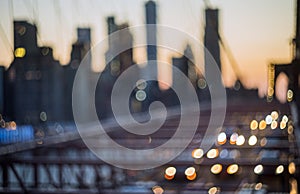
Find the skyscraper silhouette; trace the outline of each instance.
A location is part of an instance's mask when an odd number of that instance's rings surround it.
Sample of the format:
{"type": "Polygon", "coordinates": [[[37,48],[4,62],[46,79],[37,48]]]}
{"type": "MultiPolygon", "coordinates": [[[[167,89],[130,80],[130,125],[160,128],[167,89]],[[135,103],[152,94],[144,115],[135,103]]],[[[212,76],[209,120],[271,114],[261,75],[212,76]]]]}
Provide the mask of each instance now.
{"type": "MultiPolygon", "coordinates": [[[[212,9],[208,8],[205,10],[206,18],[205,35],[204,39],[204,43],[205,47],[209,52],[205,52],[205,66],[206,76],[210,76],[208,72],[210,68],[207,66],[212,65],[210,60],[209,62],[208,58],[209,60],[208,54],[211,54],[217,65],[221,72],[221,69],[220,53],[219,38],[219,31],[218,27],[219,23],[218,16],[218,9],[212,9]]],[[[215,75],[210,75],[213,76],[215,75]]]]}
{"type": "MultiPolygon", "coordinates": [[[[155,2],[150,0],[145,5],[145,11],[146,27],[147,49],[147,59],[148,63],[146,67],[142,69],[141,74],[142,72],[142,78],[148,80],[153,80],[157,79],[157,49],[156,45],[157,43],[157,39],[156,12],[156,4],[155,2]]],[[[147,96],[143,103],[142,108],[143,106],[142,111],[146,111],[148,108],[149,104],[153,101],[157,99],[160,93],[157,82],[152,81],[148,81],[147,83],[147,87],[145,89],[147,96]]]]}
{"type": "Polygon", "coordinates": [[[146,24],[148,25],[146,31],[147,29],[147,52],[148,60],[156,60],[157,58],[157,49],[155,44],[157,39],[156,36],[156,6],[155,2],[151,1],[148,1],[145,6],[146,6],[146,24]]]}

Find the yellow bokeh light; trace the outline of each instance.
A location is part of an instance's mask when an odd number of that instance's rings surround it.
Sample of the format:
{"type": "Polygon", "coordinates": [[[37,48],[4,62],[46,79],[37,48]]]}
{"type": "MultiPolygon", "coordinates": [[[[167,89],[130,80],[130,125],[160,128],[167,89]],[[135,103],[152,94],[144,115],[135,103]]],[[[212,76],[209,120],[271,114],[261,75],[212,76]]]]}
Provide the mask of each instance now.
{"type": "Polygon", "coordinates": [[[277,120],[279,116],[279,113],[276,111],[272,111],[271,114],[271,116],[273,120],[277,120]]]}
{"type": "Polygon", "coordinates": [[[186,176],[190,176],[194,174],[196,171],[194,167],[190,167],[185,170],[185,174],[186,176]]]}
{"type": "Polygon", "coordinates": [[[236,145],[236,141],[238,137],[238,134],[237,133],[233,133],[230,138],[230,144],[234,145],[235,143],[236,145]]]}
{"type": "Polygon", "coordinates": [[[221,145],[225,144],[227,140],[227,138],[225,132],[223,132],[219,134],[217,140],[218,144],[221,145]]]}
{"type": "Polygon", "coordinates": [[[296,166],[294,162],[290,162],[292,163],[289,163],[288,170],[290,174],[295,174],[296,170],[296,166]]]}
{"type": "Polygon", "coordinates": [[[285,114],[282,118],[282,121],[287,123],[289,119],[288,118],[285,114]]]}
{"type": "Polygon", "coordinates": [[[263,185],[261,184],[263,183],[257,183],[255,186],[255,190],[261,190],[263,185]]]}
{"type": "Polygon", "coordinates": [[[258,122],[256,120],[252,120],[250,124],[250,129],[253,130],[257,129],[258,127],[258,122]]]}
{"type": "Polygon", "coordinates": [[[166,168],[164,177],[166,178],[164,179],[171,180],[174,178],[174,177],[176,173],[176,168],[174,167],[169,167],[167,168],[166,168]]]}
{"type": "Polygon", "coordinates": [[[218,188],[216,187],[212,187],[208,190],[208,194],[217,194],[218,190],[218,188]]]}
{"type": "Polygon", "coordinates": [[[287,101],[290,102],[293,100],[293,91],[289,89],[287,92],[287,101]]]}
{"type": "Polygon", "coordinates": [[[198,148],[196,150],[195,148],[192,152],[192,157],[196,159],[198,159],[202,158],[202,157],[204,153],[202,149],[198,148]]]}
{"type": "Polygon", "coordinates": [[[243,135],[239,135],[236,142],[236,145],[240,146],[244,144],[245,142],[245,137],[243,135]]]}
{"type": "Polygon", "coordinates": [[[211,171],[213,174],[217,174],[221,173],[222,169],[222,165],[220,164],[216,164],[211,167],[211,171]]]}
{"type": "Polygon", "coordinates": [[[229,174],[233,174],[237,173],[237,172],[239,168],[237,164],[233,164],[229,166],[228,165],[227,172],[229,174]]]}
{"type": "Polygon", "coordinates": [[[164,190],[163,191],[162,187],[158,186],[154,186],[152,189],[153,193],[156,194],[163,194],[164,190]]]}
{"type": "Polygon", "coordinates": [[[280,129],[285,129],[286,127],[286,122],[282,121],[280,123],[280,129]]]}
{"type": "Polygon", "coordinates": [[[255,166],[254,171],[255,174],[261,174],[263,171],[263,167],[260,163],[259,165],[255,166]]]}
{"type": "Polygon", "coordinates": [[[266,128],[266,124],[267,125],[265,120],[261,120],[259,123],[259,128],[260,130],[264,130],[266,128]]]}
{"type": "Polygon", "coordinates": [[[176,168],[174,167],[169,167],[165,170],[165,174],[169,176],[174,176],[176,173],[176,168]]]}
{"type": "Polygon", "coordinates": [[[283,165],[279,165],[276,169],[276,173],[275,171],[276,174],[281,174],[284,170],[284,166],[283,165]]]}
{"type": "Polygon", "coordinates": [[[185,174],[187,179],[193,181],[191,180],[195,180],[197,176],[196,171],[197,170],[193,167],[190,167],[185,170],[185,174]]]}
{"type": "Polygon", "coordinates": [[[273,130],[277,128],[278,124],[277,121],[272,121],[271,125],[271,129],[273,129],[273,130]]]}
{"type": "Polygon", "coordinates": [[[219,153],[218,149],[212,149],[208,151],[207,154],[207,158],[212,159],[218,157],[219,153]]]}
{"type": "Polygon", "coordinates": [[[14,53],[15,57],[18,58],[23,58],[24,57],[26,53],[26,49],[25,48],[19,47],[18,49],[17,47],[14,53]]]}

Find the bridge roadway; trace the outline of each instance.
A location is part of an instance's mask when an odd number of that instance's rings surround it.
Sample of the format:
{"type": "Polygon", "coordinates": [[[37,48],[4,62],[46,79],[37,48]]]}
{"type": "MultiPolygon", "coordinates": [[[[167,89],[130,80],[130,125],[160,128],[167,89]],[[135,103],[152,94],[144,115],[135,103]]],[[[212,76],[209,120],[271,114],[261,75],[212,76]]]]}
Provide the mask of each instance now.
{"type": "MultiPolygon", "coordinates": [[[[107,164],[95,156],[86,146],[72,124],[68,126],[75,129],[68,132],[49,134],[56,129],[49,129],[45,132],[38,131],[37,134],[41,133],[46,135],[38,135],[34,141],[0,146],[1,157],[0,162],[0,193],[153,193],[151,189],[155,184],[164,188],[166,193],[206,193],[211,186],[217,186],[224,193],[240,192],[253,189],[253,185],[260,181],[268,192],[290,192],[290,180],[294,178],[299,180],[299,154],[296,137],[293,132],[288,132],[288,127],[282,130],[278,127],[272,131],[269,126],[264,130],[250,130],[249,125],[254,118],[259,121],[276,109],[281,115],[286,114],[291,120],[290,111],[288,105],[258,103],[252,106],[248,104],[244,106],[232,103],[227,106],[227,113],[221,131],[226,132],[228,141],[231,133],[236,132],[245,136],[246,142],[243,146],[232,145],[228,142],[223,145],[213,144],[220,152],[226,150],[227,156],[210,159],[204,155],[202,159],[194,159],[191,155],[193,149],[198,148],[202,141],[210,118],[210,106],[202,107],[197,131],[191,143],[179,156],[167,164],[153,169],[143,170],[138,171],[121,169],[107,164]],[[164,178],[164,169],[169,166],[174,166],[177,170],[176,176],[170,182],[164,178]],[[194,166],[198,177],[193,181],[187,181],[183,171],[190,166],[194,166]],[[232,163],[238,164],[240,168],[236,175],[228,175],[225,168],[232,163]],[[213,175],[210,171],[210,166],[218,163],[223,165],[223,171],[218,175],[213,175]],[[265,167],[263,174],[257,175],[252,172],[256,164],[261,164],[265,167]],[[253,146],[247,144],[248,138],[254,134],[258,137],[258,143],[253,146]],[[290,174],[287,167],[291,161],[296,162],[296,174],[290,174]],[[278,176],[274,174],[276,167],[280,164],[284,166],[284,172],[278,176]],[[262,145],[263,138],[267,138],[267,143],[262,145]]],[[[177,127],[181,112],[176,108],[170,110],[166,121],[158,131],[150,135],[144,136],[133,135],[125,131],[112,119],[101,122],[110,137],[121,145],[134,149],[151,149],[163,144],[172,137],[177,127]]],[[[121,164],[128,161],[141,160],[136,162],[154,162],[167,156],[158,153],[146,159],[135,158],[131,155],[125,155],[110,147],[103,147],[96,148],[111,161],[121,164]]],[[[86,129],[85,137],[92,141],[96,141],[101,136],[93,126],[86,129]]],[[[186,125],[186,131],[191,130],[186,125]]],[[[174,141],[183,141],[183,139],[177,139],[174,141]]]]}

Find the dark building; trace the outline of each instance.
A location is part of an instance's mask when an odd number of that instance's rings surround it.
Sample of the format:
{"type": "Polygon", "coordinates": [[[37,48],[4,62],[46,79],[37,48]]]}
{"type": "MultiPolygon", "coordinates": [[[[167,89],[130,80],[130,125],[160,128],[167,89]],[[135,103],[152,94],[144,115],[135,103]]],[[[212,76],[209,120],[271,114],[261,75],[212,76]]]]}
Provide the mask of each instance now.
{"type": "MultiPolygon", "coordinates": [[[[193,58],[193,54],[191,50],[189,45],[188,44],[185,50],[183,56],[177,58],[173,57],[172,60],[172,64],[174,67],[174,69],[178,69],[179,70],[187,77],[189,76],[189,72],[192,67],[190,66],[192,62],[188,59],[192,59],[193,58]]],[[[167,89],[169,90],[163,91],[161,92],[161,96],[163,101],[166,106],[176,106],[180,105],[180,103],[175,92],[171,89],[167,89]]],[[[176,86],[182,88],[182,89],[186,89],[187,88],[186,84],[175,79],[175,73],[173,70],[172,75],[173,74],[172,79],[173,77],[172,85],[173,87],[176,83],[176,86]]]]}
{"type": "Polygon", "coordinates": [[[6,72],[5,93],[5,108],[4,106],[5,115],[10,119],[22,124],[27,123],[36,124],[48,121],[58,121],[63,120],[63,91],[61,87],[62,81],[62,74],[61,67],[58,61],[54,60],[52,50],[50,47],[37,47],[37,30],[36,26],[24,21],[14,21],[14,37],[15,47],[14,53],[15,57],[14,60],[6,72]]]}
{"type": "MultiPolygon", "coordinates": [[[[174,66],[179,69],[182,73],[184,73],[186,77],[188,77],[191,84],[192,84],[196,91],[199,97],[200,102],[201,101],[206,101],[209,97],[209,92],[207,86],[206,81],[202,73],[198,70],[193,62],[194,58],[194,56],[191,48],[190,45],[187,45],[185,50],[184,51],[184,56],[177,58],[173,58],[172,61],[173,66],[174,66]]],[[[173,102],[168,102],[168,104],[177,105],[179,105],[176,98],[173,97],[173,102]]],[[[187,86],[182,83],[176,83],[182,88],[187,88],[187,86]]],[[[176,80],[174,78],[174,72],[173,75],[173,85],[176,80]]],[[[163,92],[163,96],[167,96],[164,94],[167,92],[163,92]]],[[[177,94],[172,94],[175,95],[177,94]]]]}
{"type": "MultiPolygon", "coordinates": [[[[184,55],[181,57],[177,58],[173,58],[172,61],[173,65],[180,70],[185,74],[185,76],[189,78],[191,83],[195,86],[197,79],[197,71],[195,65],[192,60],[194,60],[194,56],[191,48],[190,45],[187,45],[184,51],[184,55]]],[[[175,81],[174,79],[173,81],[175,81]]]]}
{"type": "Polygon", "coordinates": [[[41,77],[41,92],[40,90],[41,98],[41,110],[40,117],[41,121],[62,121],[64,118],[63,109],[64,111],[64,104],[63,83],[62,85],[63,79],[63,74],[62,67],[58,61],[54,60],[53,56],[53,52],[52,48],[48,47],[41,47],[40,49],[42,55],[40,59],[41,77]]]}
{"type": "Polygon", "coordinates": [[[5,70],[4,66],[0,66],[0,114],[3,114],[4,112],[4,76],[5,70]]]}
{"type": "MultiPolygon", "coordinates": [[[[172,58],[172,64],[182,72],[185,76],[189,78],[190,82],[195,86],[195,84],[197,77],[196,69],[195,65],[191,60],[195,59],[190,46],[191,45],[187,45],[184,51],[184,55],[182,57],[176,58],[172,58]]],[[[173,78],[173,84],[175,81],[173,76],[173,78]]]]}
{"type": "MultiPolygon", "coordinates": [[[[5,106],[0,106],[4,111],[6,117],[10,120],[14,120],[18,123],[23,124],[27,123],[34,124],[39,124],[44,122],[69,121],[73,121],[72,104],[72,89],[75,75],[82,59],[88,52],[90,48],[91,33],[89,28],[78,28],[78,41],[72,45],[71,61],[69,65],[62,67],[59,62],[53,58],[53,50],[49,47],[38,47],[37,42],[37,27],[25,21],[15,21],[14,24],[14,52],[15,58],[5,74],[5,79],[4,96],[5,106]]],[[[83,94],[88,87],[88,80],[82,80],[84,83],[82,90],[83,94]]],[[[91,74],[90,70],[85,77],[88,79],[91,74]]],[[[3,88],[0,87],[0,93],[3,88]]]]}
{"type": "Polygon", "coordinates": [[[115,18],[111,16],[107,18],[107,30],[109,37],[108,41],[109,47],[105,55],[106,66],[99,79],[96,91],[96,104],[98,116],[102,119],[111,116],[112,112],[111,107],[111,93],[115,82],[120,75],[129,67],[134,64],[133,57],[133,49],[132,51],[133,43],[133,37],[128,27],[129,27],[127,23],[119,24],[115,24],[115,18]],[[119,31],[117,33],[112,35],[112,33],[119,31]]]}
{"type": "MultiPolygon", "coordinates": [[[[174,67],[178,68],[181,72],[185,74],[186,77],[188,77],[188,63],[187,63],[188,61],[186,57],[184,56],[176,58],[174,58],[176,57],[172,58],[172,63],[174,67]]],[[[173,82],[176,81],[176,79],[175,81],[173,76],[173,82]]]]}
{"type": "Polygon", "coordinates": [[[184,50],[184,55],[187,59],[188,67],[187,77],[188,77],[192,85],[196,88],[197,86],[197,82],[199,75],[198,75],[199,73],[201,77],[203,77],[202,72],[199,71],[193,62],[194,58],[194,54],[193,53],[190,45],[187,45],[185,51],[184,50]]]}
{"type": "MultiPolygon", "coordinates": [[[[148,64],[143,73],[146,78],[149,78],[149,75],[154,74],[156,79],[157,77],[157,45],[156,47],[157,41],[157,28],[156,23],[157,25],[156,17],[157,19],[156,7],[156,3],[153,1],[148,1],[145,5],[145,10],[146,16],[145,14],[146,23],[147,53],[147,61],[151,63],[152,64],[148,64]]],[[[150,84],[150,87],[155,87],[155,84],[150,84]]]]}
{"type": "MultiPolygon", "coordinates": [[[[145,79],[146,80],[153,80],[157,79],[158,67],[157,60],[157,8],[155,2],[150,0],[150,1],[146,2],[145,7],[145,15],[146,29],[147,51],[147,66],[141,70],[141,78],[145,79]]],[[[152,102],[160,99],[162,95],[157,81],[147,81],[147,85],[145,89],[146,98],[142,103],[142,111],[147,111],[149,106],[152,102]]]]}
{"type": "MultiPolygon", "coordinates": [[[[205,30],[204,43],[205,48],[206,48],[209,53],[205,52],[205,71],[211,69],[207,67],[211,65],[209,60],[208,62],[209,57],[206,55],[210,54],[213,58],[221,71],[222,71],[221,66],[220,56],[219,37],[219,29],[218,25],[219,25],[218,13],[218,9],[211,9],[209,8],[205,10],[206,22],[205,30]]],[[[206,75],[209,74],[209,73],[210,72],[206,71],[206,75]]]]}
{"type": "Polygon", "coordinates": [[[21,123],[39,123],[39,116],[41,112],[40,102],[41,100],[40,94],[41,82],[40,80],[42,75],[40,65],[40,54],[39,49],[37,46],[37,27],[24,21],[14,21],[14,48],[15,48],[14,52],[15,58],[9,68],[7,72],[8,77],[6,90],[6,97],[7,101],[6,114],[9,118],[21,123]]]}
{"type": "Polygon", "coordinates": [[[27,56],[38,56],[40,51],[37,45],[37,27],[34,25],[30,24],[26,21],[14,21],[14,46],[15,56],[18,57],[16,54],[18,54],[18,52],[22,52],[17,48],[24,48],[27,56]]]}
{"type": "MultiPolygon", "coordinates": [[[[49,47],[39,47],[37,44],[37,27],[25,21],[15,21],[14,24],[14,60],[8,69],[4,74],[4,85],[1,81],[4,69],[0,69],[0,101],[1,99],[0,110],[10,120],[14,120],[18,123],[24,123],[39,124],[48,121],[73,121],[72,102],[72,92],[75,75],[82,60],[88,54],[91,47],[91,30],[88,28],[77,28],[77,41],[72,45],[71,60],[69,64],[65,66],[61,66],[53,57],[52,49],[49,47]]],[[[109,48],[105,54],[106,63],[106,67],[101,74],[96,90],[95,99],[90,99],[95,101],[97,111],[99,118],[106,118],[111,116],[112,111],[110,106],[112,89],[117,78],[127,69],[134,64],[133,57],[133,37],[129,29],[128,23],[116,24],[114,17],[107,17],[107,29],[108,35],[112,35],[114,32],[118,31],[117,35],[110,36],[108,44],[109,48]],[[118,50],[121,48],[127,48],[124,50],[118,50]]],[[[142,89],[136,86],[128,102],[132,112],[146,111],[150,103],[156,100],[160,100],[165,101],[167,105],[178,104],[174,94],[171,90],[165,91],[159,91],[158,82],[149,81],[142,89]],[[145,96],[136,97],[137,93],[145,96]]],[[[148,1],[145,5],[147,48],[147,56],[150,63],[141,72],[141,79],[153,78],[157,78],[157,50],[156,45],[157,39],[156,14],[157,16],[156,4],[152,1],[148,1]]],[[[195,65],[185,57],[188,56],[192,59],[193,55],[190,47],[188,45],[185,51],[185,56],[173,59],[173,64],[181,70],[190,80],[193,86],[197,88],[200,99],[209,94],[208,88],[204,77],[196,70],[195,65]]],[[[218,27],[218,10],[212,9],[206,9],[205,45],[221,70],[221,68],[218,27]]],[[[80,81],[81,92],[74,95],[79,95],[80,102],[79,105],[83,105],[87,100],[85,94],[90,90],[89,86],[92,80],[97,78],[96,74],[92,72],[90,60],[90,68],[80,73],[82,78],[80,81]]],[[[248,92],[242,86],[238,81],[233,89],[228,89],[227,93],[229,97],[236,95],[236,91],[239,91],[239,96],[244,95],[249,98],[248,92]]],[[[205,58],[206,70],[210,69],[206,53],[205,58]]],[[[85,117],[89,117],[89,109],[87,109],[85,117]]],[[[206,71],[206,76],[215,76],[210,74],[206,71]]]]}
{"type": "MultiPolygon", "coordinates": [[[[78,69],[79,65],[90,49],[91,41],[91,32],[89,28],[78,28],[77,31],[77,40],[72,46],[71,56],[71,60],[69,64],[67,66],[63,66],[64,84],[63,89],[64,87],[64,99],[63,97],[64,103],[64,116],[66,121],[73,121],[72,102],[72,94],[74,79],[78,69]]],[[[88,72],[83,72],[87,75],[84,75],[84,80],[79,80],[85,83],[83,83],[83,84],[82,93],[84,93],[86,89],[88,89],[88,80],[91,74],[91,69],[89,69],[88,72]]]]}
{"type": "Polygon", "coordinates": [[[130,26],[126,23],[124,23],[119,25],[115,23],[114,17],[108,17],[107,20],[108,35],[109,35],[113,34],[111,33],[118,31],[118,33],[114,35],[112,39],[111,35],[109,38],[109,48],[105,55],[107,67],[106,67],[109,72],[113,77],[117,77],[129,67],[133,64],[133,53],[132,49],[133,45],[133,37],[131,33],[128,28],[130,26]],[[122,51],[118,49],[129,48],[122,51]],[[117,56],[111,56],[116,54],[119,53],[117,56]]]}
{"type": "Polygon", "coordinates": [[[157,25],[156,18],[156,6],[155,2],[151,1],[148,1],[145,6],[146,8],[146,24],[151,26],[147,26],[146,28],[147,32],[146,31],[147,39],[147,51],[148,61],[157,59],[157,55],[156,40],[157,42],[156,33],[157,33],[156,28],[156,23],[157,25]],[[151,43],[153,44],[150,44],[151,43]]]}

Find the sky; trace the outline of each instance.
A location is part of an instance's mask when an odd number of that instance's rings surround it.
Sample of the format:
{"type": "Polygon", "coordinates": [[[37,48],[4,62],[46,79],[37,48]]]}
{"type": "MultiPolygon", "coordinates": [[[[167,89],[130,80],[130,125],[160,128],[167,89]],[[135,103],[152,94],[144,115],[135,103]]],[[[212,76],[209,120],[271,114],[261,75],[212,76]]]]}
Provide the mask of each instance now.
{"type": "MultiPolygon", "coordinates": [[[[38,28],[38,45],[43,46],[51,46],[54,50],[54,57],[63,64],[67,64],[70,58],[71,44],[76,41],[76,27],[92,27],[92,45],[96,45],[107,36],[106,17],[114,15],[117,23],[127,22],[131,26],[143,25],[145,21],[144,7],[146,0],[46,0],[42,1],[32,0],[0,0],[0,64],[8,67],[13,59],[13,30],[12,21],[24,19],[37,24],[38,28]]],[[[295,26],[295,0],[251,0],[247,1],[235,0],[211,0],[210,5],[214,8],[218,8],[220,12],[220,33],[224,38],[235,60],[240,72],[239,78],[246,88],[258,88],[261,94],[265,93],[267,88],[267,67],[269,63],[289,63],[292,57],[291,42],[294,36],[295,26]]],[[[203,43],[205,21],[204,14],[205,6],[203,0],[156,0],[157,6],[157,23],[179,29],[203,43]]],[[[223,78],[227,86],[232,85],[237,78],[225,52],[221,51],[223,78]]],[[[141,49],[135,49],[134,54],[135,61],[139,63],[146,60],[146,53],[141,49]]],[[[177,55],[170,52],[159,51],[157,59],[170,62],[171,57],[177,55]]],[[[177,40],[182,51],[188,43],[183,40],[177,40]]],[[[95,67],[96,71],[104,68],[103,62],[99,62],[95,67]]],[[[134,39],[145,38],[142,34],[134,34],[134,39]]],[[[167,35],[159,34],[159,41],[169,37],[167,35]]],[[[193,50],[195,58],[199,60],[200,54],[193,50]]],[[[159,70],[161,75],[163,74],[164,70],[159,70]]]]}

